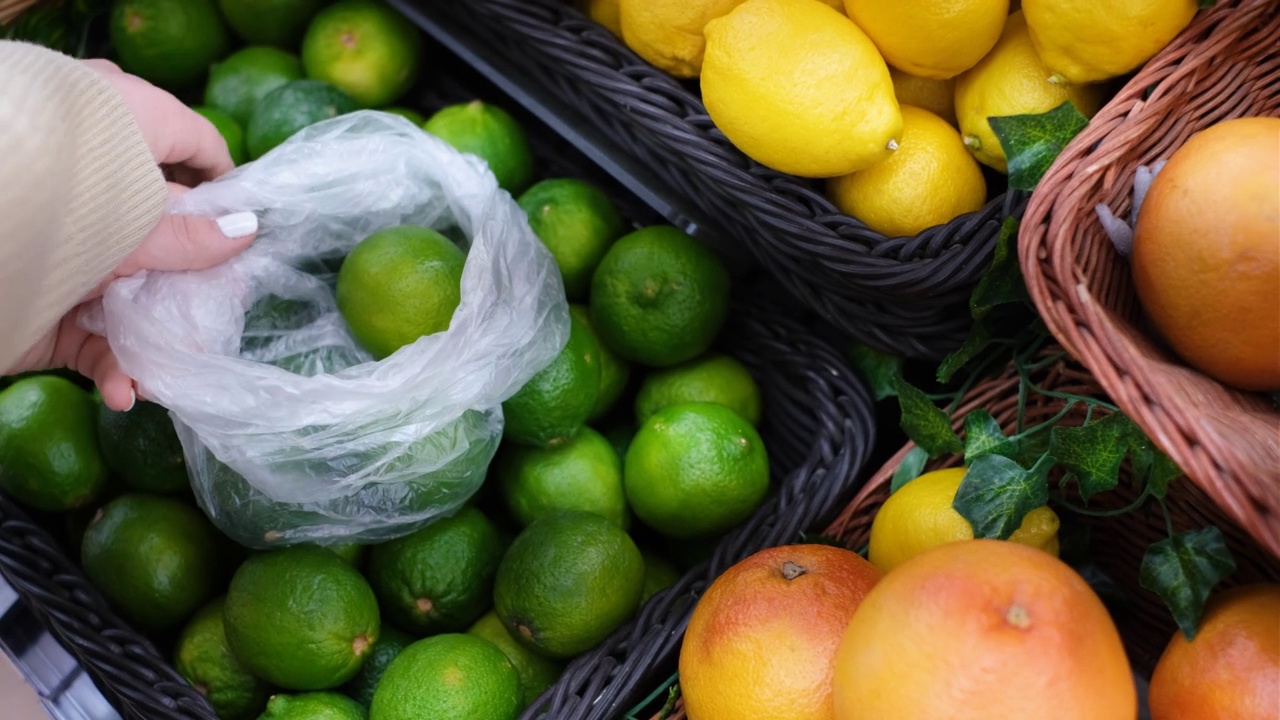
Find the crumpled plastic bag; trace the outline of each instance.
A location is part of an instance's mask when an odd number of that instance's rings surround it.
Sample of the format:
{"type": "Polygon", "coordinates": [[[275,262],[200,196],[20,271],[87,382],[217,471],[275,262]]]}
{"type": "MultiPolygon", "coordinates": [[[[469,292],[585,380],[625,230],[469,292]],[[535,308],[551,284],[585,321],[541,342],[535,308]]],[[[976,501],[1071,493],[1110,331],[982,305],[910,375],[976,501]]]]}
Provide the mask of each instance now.
{"type": "Polygon", "coordinates": [[[213,217],[249,210],[259,217],[259,234],[250,250],[221,266],[198,272],[150,272],[115,281],[105,290],[100,321],[123,370],[137,381],[141,393],[169,409],[182,443],[197,501],[218,527],[241,544],[258,547],[307,542],[374,542],[402,536],[463,505],[479,487],[502,434],[502,403],[554,358],[568,340],[568,310],[555,261],[531,230],[523,213],[479,159],[465,155],[398,116],[366,110],[307,127],[264,157],[179,197],[170,212],[213,217]],[[337,310],[333,288],[342,258],[355,244],[377,230],[407,223],[435,228],[458,241],[467,253],[461,284],[461,302],[447,331],[427,336],[376,363],[352,338],[337,310]]]}

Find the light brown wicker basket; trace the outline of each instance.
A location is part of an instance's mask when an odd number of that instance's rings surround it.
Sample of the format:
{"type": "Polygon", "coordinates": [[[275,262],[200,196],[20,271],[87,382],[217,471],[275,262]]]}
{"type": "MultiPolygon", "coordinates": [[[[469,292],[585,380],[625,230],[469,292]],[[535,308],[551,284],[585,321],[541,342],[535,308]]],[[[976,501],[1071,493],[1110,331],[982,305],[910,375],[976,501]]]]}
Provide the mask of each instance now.
{"type": "Polygon", "coordinates": [[[1148,63],[1067,147],[1038,185],[1022,225],[1019,240],[1020,259],[1029,292],[1055,337],[1092,372],[1106,392],[1211,498],[1273,554],[1280,554],[1280,411],[1267,396],[1234,390],[1184,365],[1144,329],[1127,262],[1116,253],[1093,209],[1104,202],[1117,217],[1129,217],[1136,169],[1166,158],[1195,132],[1232,117],[1280,115],[1280,0],[1219,0],[1159,55],[1148,63]]]}
{"type": "Polygon", "coordinates": [[[5,25],[16,18],[27,9],[37,4],[40,0],[0,0],[0,26],[5,25]]]}

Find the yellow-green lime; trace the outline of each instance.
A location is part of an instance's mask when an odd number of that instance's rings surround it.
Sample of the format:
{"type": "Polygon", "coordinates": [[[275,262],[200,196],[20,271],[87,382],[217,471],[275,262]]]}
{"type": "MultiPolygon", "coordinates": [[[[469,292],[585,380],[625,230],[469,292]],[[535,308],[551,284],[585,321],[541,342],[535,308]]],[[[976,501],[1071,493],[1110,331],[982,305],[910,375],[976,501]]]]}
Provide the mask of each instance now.
{"type": "Polygon", "coordinates": [[[258,720],[368,720],[365,708],[349,697],[333,692],[313,692],[300,694],[275,694],[269,700],[265,711],[258,720]]]}
{"type": "Polygon", "coordinates": [[[214,582],[219,570],[213,527],[193,506],[165,496],[132,493],[120,496],[102,508],[87,528],[81,546],[81,562],[86,574],[124,617],[140,627],[153,630],[165,630],[181,625],[214,594],[214,582]]]}
{"type": "Polygon", "coordinates": [[[490,607],[493,579],[503,552],[502,542],[496,526],[475,507],[465,506],[451,517],[440,519],[409,535],[373,547],[370,552],[367,576],[386,618],[400,628],[418,636],[464,630],[490,607]]]}
{"type": "Polygon", "coordinates": [[[346,543],[342,544],[326,546],[327,549],[337,555],[353,567],[359,569],[362,567],[366,553],[366,546],[355,543],[346,543]]]}
{"type": "Polygon", "coordinates": [[[31,375],[15,382],[0,393],[0,488],[24,504],[45,511],[64,511],[88,505],[103,492],[107,484],[108,474],[97,440],[95,403],[88,393],[67,379],[52,375],[31,375]]]}
{"type": "Polygon", "coordinates": [[[406,648],[414,642],[416,638],[402,632],[389,624],[384,624],[379,637],[370,650],[358,673],[343,687],[343,691],[367,709],[371,703],[374,693],[382,675],[393,660],[406,648]]]}
{"type": "Polygon", "coordinates": [[[650,372],[638,391],[635,404],[637,422],[641,424],[658,411],[669,406],[689,402],[709,402],[723,405],[733,410],[754,425],[760,421],[761,401],[759,389],[748,369],[734,358],[721,354],[712,353],[672,368],[650,372]]]}
{"type": "Polygon", "coordinates": [[[378,231],[361,241],[347,256],[338,274],[336,289],[337,306],[357,341],[380,360],[421,337],[447,330],[461,298],[460,282],[466,255],[458,246],[437,231],[423,227],[406,225],[378,231]]]}
{"type": "Polygon", "coordinates": [[[248,671],[232,654],[226,641],[223,622],[223,598],[220,596],[201,608],[189,621],[179,636],[174,655],[174,667],[200,694],[204,695],[221,720],[254,720],[264,709],[270,690],[268,685],[248,671]]]}
{"type": "Polygon", "coordinates": [[[200,81],[205,75],[211,63],[225,55],[230,45],[229,34],[213,0],[117,0],[113,3],[109,24],[110,42],[121,68],[160,86],[171,89],[184,89],[200,81]]]}
{"type": "Polygon", "coordinates": [[[630,364],[607,347],[599,338],[591,322],[589,309],[584,305],[570,304],[570,313],[586,327],[596,341],[599,350],[600,372],[600,381],[596,401],[587,421],[594,421],[606,415],[614,406],[619,398],[625,390],[630,379],[631,371],[630,364]]]}
{"type": "Polygon", "coordinates": [[[592,277],[590,307],[593,324],[603,342],[625,359],[655,367],[668,367],[691,359],[707,350],[726,318],[729,298],[729,273],[714,252],[674,227],[656,226],[638,230],[619,239],[607,253],[592,277]]]}
{"type": "Polygon", "coordinates": [[[594,408],[599,391],[601,370],[599,345],[589,327],[570,314],[570,334],[567,344],[550,364],[536,374],[514,395],[503,403],[505,418],[504,437],[512,442],[533,447],[549,447],[565,443],[576,435],[586,422],[594,408]]]}
{"type": "Polygon", "coordinates": [[[204,106],[196,106],[191,109],[211,123],[223,138],[233,163],[238,166],[248,161],[246,141],[243,128],[232,116],[217,108],[204,106]]]}
{"type": "Polygon", "coordinates": [[[382,107],[395,102],[412,86],[422,66],[424,47],[419,31],[406,17],[380,0],[341,0],[320,11],[313,19],[304,36],[301,56],[308,77],[327,81],[345,92],[366,108],[382,107]]]}
{"type": "Polygon", "coordinates": [[[647,550],[642,550],[645,568],[644,581],[641,599],[641,603],[647,602],[653,595],[660,591],[673,586],[680,580],[681,575],[678,569],[671,563],[665,559],[647,550]]]}
{"type": "Polygon", "coordinates": [[[518,643],[508,632],[495,612],[491,611],[478,620],[467,632],[489,641],[499,648],[512,664],[519,677],[522,696],[521,707],[528,707],[544,691],[558,680],[563,669],[561,663],[538,655],[518,643]]]}
{"type": "Polygon", "coordinates": [[[563,279],[567,298],[571,301],[579,301],[585,298],[590,288],[592,274],[612,243],[623,234],[626,226],[609,197],[592,185],[574,178],[546,179],[532,186],[519,197],[518,203],[528,217],[531,228],[553,254],[563,279]]]}
{"type": "Polygon", "coordinates": [[[523,707],[519,676],[512,664],[497,646],[487,640],[468,634],[442,634],[416,642],[404,650],[388,667],[376,690],[370,710],[370,720],[513,720],[523,707]]]}
{"type": "Polygon", "coordinates": [[[765,498],[769,483],[769,467],[765,445],[753,426],[743,417],[726,406],[710,403],[685,403],[661,409],[642,424],[628,450],[624,465],[624,485],[630,506],[640,519],[662,534],[681,539],[720,533],[745,520],[765,498]]]}
{"type": "Polygon", "coordinates": [[[273,90],[290,82],[304,78],[301,60],[295,55],[274,47],[252,46],[237,51],[211,66],[204,94],[204,104],[223,111],[243,127],[249,122],[257,103],[273,90]]]}
{"type": "Polygon", "coordinates": [[[537,519],[516,538],[500,564],[494,590],[496,612],[513,639],[541,655],[552,658],[570,658],[596,646],[634,613],[640,601],[644,580],[644,560],[632,539],[616,524],[596,514],[580,511],[564,511],[537,519]]]}
{"type": "Polygon", "coordinates": [[[420,127],[426,122],[426,117],[416,110],[403,107],[388,107],[383,109],[384,112],[400,116],[408,120],[414,124],[420,127]]]}
{"type": "Polygon", "coordinates": [[[499,452],[493,472],[502,489],[508,509],[516,520],[525,526],[542,517],[564,510],[580,510],[598,514],[625,529],[630,523],[622,481],[622,462],[610,442],[590,427],[583,427],[575,437],[560,445],[550,448],[536,448],[508,445],[499,452]]]}
{"type": "Polygon", "coordinates": [[[297,47],[312,17],[328,0],[219,0],[219,6],[231,29],[247,43],[275,46],[292,50],[297,47]]]}
{"type": "Polygon", "coordinates": [[[224,614],[227,639],[232,652],[254,674],[275,685],[294,690],[322,690],[336,687],[353,678],[379,636],[380,622],[376,598],[365,579],[345,561],[328,550],[313,546],[297,546],[255,555],[244,562],[236,572],[227,591],[224,614]]]}
{"type": "Polygon", "coordinates": [[[256,104],[246,129],[246,140],[250,158],[257,159],[285,141],[297,132],[309,126],[359,109],[354,100],[330,84],[318,80],[304,79],[290,82],[271,91],[256,104]]]}
{"type": "Polygon", "coordinates": [[[426,131],[440,138],[461,152],[472,154],[485,161],[501,187],[513,194],[523,192],[533,177],[533,158],[525,132],[515,119],[502,108],[476,100],[468,103],[454,105],[443,108],[431,116],[423,126],[426,131]]]}

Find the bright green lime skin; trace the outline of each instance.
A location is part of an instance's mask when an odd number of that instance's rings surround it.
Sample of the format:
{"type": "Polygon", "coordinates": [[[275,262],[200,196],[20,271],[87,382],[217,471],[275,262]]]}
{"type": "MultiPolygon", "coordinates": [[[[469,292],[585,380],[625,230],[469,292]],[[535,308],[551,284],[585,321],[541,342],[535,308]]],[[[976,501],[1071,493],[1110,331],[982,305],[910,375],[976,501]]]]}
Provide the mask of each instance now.
{"type": "Polygon", "coordinates": [[[367,720],[367,713],[365,708],[351,698],[332,692],[315,692],[294,695],[278,694],[271,697],[267,704],[266,710],[258,720],[367,720]]]}
{"type": "Polygon", "coordinates": [[[162,493],[182,493],[190,488],[183,450],[172,420],[164,407],[154,403],[139,400],[128,412],[115,411],[102,404],[98,406],[98,435],[104,460],[112,473],[135,490],[162,493]]]}
{"type": "Polygon", "coordinates": [[[596,401],[588,418],[590,423],[608,414],[626,389],[631,377],[631,365],[601,342],[591,323],[589,310],[585,305],[570,304],[570,313],[590,331],[599,349],[600,371],[601,377],[596,401]]]}
{"type": "Polygon", "coordinates": [[[475,623],[467,632],[490,641],[504,653],[515,668],[519,677],[523,696],[522,707],[528,707],[548,688],[558,680],[563,670],[563,666],[560,662],[539,656],[517,642],[508,632],[495,612],[491,611],[475,623]]]}
{"type": "Polygon", "coordinates": [[[291,82],[272,90],[256,105],[247,128],[247,144],[250,158],[258,159],[299,131],[313,124],[360,109],[355,101],[341,91],[329,84],[318,80],[305,79],[291,82]]]}
{"type": "Polygon", "coordinates": [[[379,638],[373,646],[357,674],[342,688],[346,693],[367,709],[370,705],[380,679],[389,665],[401,652],[415,641],[413,637],[398,630],[390,624],[384,624],[379,638]]]}
{"type": "Polygon", "coordinates": [[[686,402],[710,402],[724,405],[737,412],[754,425],[758,424],[761,412],[761,398],[759,389],[747,368],[733,358],[719,354],[709,354],[677,366],[649,373],[636,395],[635,408],[637,422],[642,423],[663,408],[686,402]]]}
{"type": "Polygon", "coordinates": [[[249,672],[232,654],[227,644],[223,624],[223,598],[219,597],[206,605],[193,616],[179,637],[174,655],[174,668],[207,699],[221,720],[251,720],[259,715],[265,707],[270,691],[269,686],[249,672]]]}
{"type": "Polygon", "coordinates": [[[583,427],[572,439],[553,448],[532,448],[510,445],[500,451],[493,471],[500,484],[510,512],[525,527],[539,518],[564,510],[580,510],[600,515],[626,529],[629,524],[629,514],[623,489],[621,460],[610,442],[590,427],[583,427]]]}
{"type": "Polygon", "coordinates": [[[370,710],[370,720],[513,720],[521,710],[522,693],[518,674],[503,652],[491,642],[469,634],[444,634],[418,641],[403,651],[386,670],[375,694],[370,710]]]}
{"type": "Polygon", "coordinates": [[[436,521],[410,535],[375,546],[370,553],[367,575],[388,619],[402,629],[419,636],[463,630],[488,610],[492,596],[493,580],[503,553],[503,544],[496,526],[474,507],[465,506],[453,516],[436,521]]]}
{"type": "Polygon", "coordinates": [[[592,274],[612,243],[624,232],[626,225],[608,196],[590,184],[574,178],[560,178],[540,181],[519,196],[518,203],[525,212],[534,232],[550,250],[561,272],[567,297],[571,302],[585,298],[590,288],[592,274]]]}
{"type": "Polygon", "coordinates": [[[48,375],[34,375],[18,380],[0,393],[0,488],[24,504],[45,511],[65,511],[85,506],[101,494],[107,485],[108,472],[98,446],[95,403],[87,392],[64,378],[48,375]]]}
{"type": "Polygon", "coordinates": [[[291,50],[296,49],[312,17],[328,0],[219,0],[219,6],[231,29],[247,43],[254,45],[270,45],[291,50]]]}
{"type": "Polygon", "coordinates": [[[595,406],[600,384],[600,348],[588,326],[570,315],[570,336],[566,345],[551,364],[536,374],[514,395],[503,404],[505,419],[504,437],[511,442],[534,447],[551,447],[571,440],[585,424],[595,406]]]}
{"type": "Polygon", "coordinates": [[[380,624],[376,598],[365,579],[344,560],[328,550],[313,546],[297,546],[255,555],[244,562],[232,578],[227,594],[224,615],[228,643],[234,653],[254,674],[278,686],[294,690],[322,690],[334,688],[352,679],[379,636],[380,624]]]}
{"type": "Polygon", "coordinates": [[[365,108],[383,107],[396,101],[413,85],[423,64],[424,45],[419,31],[406,17],[384,3],[376,0],[341,0],[320,11],[312,21],[303,39],[301,57],[308,77],[326,81],[343,90],[365,108]]]}
{"type": "Polygon", "coordinates": [[[408,120],[414,124],[420,127],[426,122],[426,117],[419,112],[410,108],[398,107],[388,107],[383,109],[384,112],[400,116],[408,120]]]}
{"type": "Polygon", "coordinates": [[[106,505],[86,529],[81,548],[81,561],[86,574],[120,612],[134,624],[149,630],[164,630],[179,626],[213,595],[218,566],[214,531],[206,519],[192,506],[172,498],[149,494],[133,493],[120,496],[106,505]]]}
{"type": "Polygon", "coordinates": [[[594,328],[603,342],[625,359],[653,367],[669,367],[696,357],[708,349],[727,316],[730,286],[729,272],[714,252],[674,227],[654,226],[635,231],[619,239],[601,261],[592,278],[590,308],[594,328]]]}
{"type": "Polygon", "coordinates": [[[242,127],[249,123],[257,103],[273,90],[286,84],[304,78],[301,62],[297,55],[272,47],[252,46],[241,49],[211,66],[204,94],[204,105],[223,111],[242,127]]]}
{"type": "Polygon", "coordinates": [[[519,193],[526,189],[533,178],[533,156],[524,130],[511,115],[501,108],[478,101],[455,105],[443,108],[430,117],[423,126],[426,131],[440,138],[461,152],[473,154],[485,161],[497,180],[500,187],[513,194],[519,193]]]}
{"type": "Polygon", "coordinates": [[[213,0],[117,0],[113,5],[109,24],[111,45],[122,69],[167,89],[178,90],[190,87],[204,77],[211,63],[225,55],[230,46],[229,34],[213,0]]]}
{"type": "Polygon", "coordinates": [[[195,112],[210,121],[225,141],[230,156],[234,164],[238,166],[248,161],[246,143],[242,126],[227,113],[214,107],[199,106],[191,108],[195,112]]]}

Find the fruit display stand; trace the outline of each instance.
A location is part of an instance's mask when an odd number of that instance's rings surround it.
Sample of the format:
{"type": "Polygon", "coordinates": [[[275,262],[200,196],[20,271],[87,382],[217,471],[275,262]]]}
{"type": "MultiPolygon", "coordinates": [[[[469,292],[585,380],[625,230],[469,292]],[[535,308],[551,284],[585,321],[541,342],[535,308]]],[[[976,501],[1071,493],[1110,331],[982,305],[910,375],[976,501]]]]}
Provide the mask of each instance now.
{"type": "Polygon", "coordinates": [[[1221,508],[1273,554],[1280,554],[1280,413],[1272,397],[1233,389],[1185,365],[1158,340],[1139,308],[1128,263],[1116,251],[1094,209],[1102,203],[1118,218],[1130,217],[1137,169],[1167,158],[1194,133],[1232,117],[1280,115],[1280,4],[1272,0],[1221,0],[1143,68],[1062,152],[1035,191],[1018,239],[1021,262],[1028,289],[1048,327],[1070,353],[1090,370],[1107,393],[1187,474],[1221,508]]]}
{"type": "Polygon", "coordinates": [[[500,83],[519,89],[517,97],[627,179],[670,211],[668,218],[746,246],[761,264],[770,268],[783,286],[834,325],[872,346],[913,357],[939,357],[960,344],[969,322],[964,299],[990,263],[1003,219],[1022,214],[1026,193],[1000,193],[979,210],[913,236],[887,238],[840,211],[807,181],[770,170],[748,159],[716,129],[695,91],[641,59],[617,38],[561,0],[450,0],[443,2],[394,0],[392,4],[500,83]]]}

